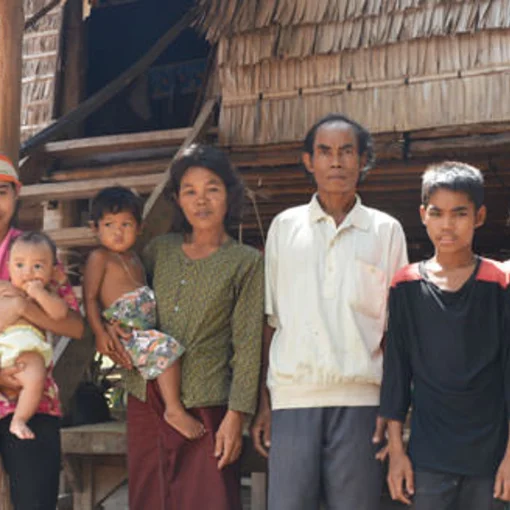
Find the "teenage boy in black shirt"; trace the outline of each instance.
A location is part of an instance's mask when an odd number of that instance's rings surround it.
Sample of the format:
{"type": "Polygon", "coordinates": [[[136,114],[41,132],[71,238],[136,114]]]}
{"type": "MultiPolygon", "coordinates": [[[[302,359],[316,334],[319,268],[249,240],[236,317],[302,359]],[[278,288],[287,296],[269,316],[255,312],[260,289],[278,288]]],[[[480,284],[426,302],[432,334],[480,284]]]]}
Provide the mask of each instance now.
{"type": "Polygon", "coordinates": [[[388,420],[389,462],[388,484],[392,498],[414,506],[414,510],[492,510],[505,507],[501,500],[510,500],[510,447],[508,441],[510,399],[510,335],[508,325],[508,276],[499,263],[476,256],[471,249],[475,229],[484,223],[486,211],[483,201],[483,177],[479,170],[463,163],[445,162],[427,169],[422,178],[422,203],[419,214],[436,251],[431,259],[407,266],[398,272],[393,281],[389,299],[389,319],[385,352],[380,414],[388,420]],[[408,456],[403,446],[402,429],[410,404],[412,404],[411,431],[408,456]]]}

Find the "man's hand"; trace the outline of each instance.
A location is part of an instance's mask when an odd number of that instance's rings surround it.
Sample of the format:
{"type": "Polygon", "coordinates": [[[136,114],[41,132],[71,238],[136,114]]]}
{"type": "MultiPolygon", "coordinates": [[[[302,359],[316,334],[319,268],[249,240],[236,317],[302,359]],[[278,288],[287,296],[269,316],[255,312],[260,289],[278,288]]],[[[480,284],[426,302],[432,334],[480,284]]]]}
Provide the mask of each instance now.
{"type": "Polygon", "coordinates": [[[128,353],[122,343],[121,338],[129,338],[130,333],[125,331],[118,323],[106,323],[105,327],[110,340],[102,339],[104,351],[103,354],[105,354],[113,360],[117,364],[127,369],[132,369],[133,365],[132,361],[128,353]]]}
{"type": "Polygon", "coordinates": [[[510,454],[507,453],[501,462],[497,472],[495,481],[494,490],[494,498],[499,499],[505,501],[510,501],[510,454]]]}
{"type": "Polygon", "coordinates": [[[228,410],[216,434],[214,455],[218,460],[218,469],[222,469],[226,466],[236,461],[240,456],[242,449],[242,432],[244,419],[244,415],[240,412],[228,410]]]}
{"type": "Polygon", "coordinates": [[[257,452],[261,455],[266,458],[268,457],[268,450],[270,447],[271,423],[271,411],[269,403],[265,398],[261,398],[261,400],[258,411],[254,419],[251,429],[251,433],[254,446],[257,452]]]}
{"type": "MultiPolygon", "coordinates": [[[[384,418],[377,416],[376,421],[375,430],[372,439],[372,443],[376,445],[381,445],[385,442],[386,438],[386,433],[387,425],[388,421],[384,418]]],[[[375,458],[380,461],[383,462],[386,458],[388,454],[388,445],[385,445],[377,452],[375,458]]]]}
{"type": "Polygon", "coordinates": [[[410,496],[414,495],[414,475],[412,465],[410,460],[403,450],[398,452],[394,452],[390,451],[389,458],[389,469],[387,479],[388,485],[392,499],[410,505],[411,501],[410,496]]]}

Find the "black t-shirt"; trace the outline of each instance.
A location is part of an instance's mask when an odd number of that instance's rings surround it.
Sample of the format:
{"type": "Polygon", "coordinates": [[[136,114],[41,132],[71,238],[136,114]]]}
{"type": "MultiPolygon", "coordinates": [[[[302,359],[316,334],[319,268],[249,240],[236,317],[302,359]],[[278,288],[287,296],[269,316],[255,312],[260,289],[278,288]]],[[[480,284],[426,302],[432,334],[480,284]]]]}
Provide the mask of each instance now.
{"type": "Polygon", "coordinates": [[[385,352],[380,414],[389,419],[404,421],[410,404],[412,405],[411,430],[409,453],[415,469],[434,470],[466,475],[490,476],[494,474],[504,454],[508,435],[510,399],[510,347],[508,311],[509,303],[508,276],[499,263],[486,259],[478,259],[474,272],[461,289],[455,292],[443,291],[427,279],[422,263],[410,265],[398,272],[394,279],[389,298],[389,319],[385,352]]]}

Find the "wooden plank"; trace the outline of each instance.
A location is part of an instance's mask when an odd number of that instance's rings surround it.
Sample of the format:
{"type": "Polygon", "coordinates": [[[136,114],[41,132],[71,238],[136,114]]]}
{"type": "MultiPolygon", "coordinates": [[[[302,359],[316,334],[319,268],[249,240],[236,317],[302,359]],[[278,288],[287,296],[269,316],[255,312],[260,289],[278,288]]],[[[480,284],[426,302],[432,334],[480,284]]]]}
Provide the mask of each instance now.
{"type": "Polygon", "coordinates": [[[25,21],[24,26],[25,31],[32,27],[41,19],[53,9],[60,4],[64,0],[50,0],[47,4],[25,21]]]}
{"type": "Polygon", "coordinates": [[[72,247],[90,247],[98,245],[97,238],[89,227],[70,227],[56,230],[49,230],[45,232],[53,239],[59,248],[72,247]]]}
{"type": "MultiPolygon", "coordinates": [[[[101,136],[47,143],[41,147],[41,151],[52,157],[60,159],[85,156],[124,151],[156,148],[174,146],[180,146],[189,136],[193,128],[180,128],[176,129],[143,132],[141,133],[101,136]]],[[[217,129],[213,129],[210,134],[215,135],[217,129]]]]}
{"type": "Polygon", "coordinates": [[[127,450],[126,435],[126,422],[121,422],[113,421],[111,422],[66,428],[63,428],[61,432],[62,450],[66,455],[121,455],[125,454],[127,450]]]}
{"type": "Polygon", "coordinates": [[[171,212],[170,207],[162,195],[170,176],[172,162],[187,148],[196,141],[200,139],[203,134],[209,127],[210,121],[218,101],[217,97],[208,100],[204,105],[192,128],[178,152],[174,157],[170,165],[164,173],[159,183],[149,197],[145,204],[143,215],[146,225],[139,241],[139,245],[142,246],[155,236],[162,234],[168,231],[171,221],[171,212]]]}
{"type": "Polygon", "coordinates": [[[135,190],[141,194],[145,194],[150,193],[161,180],[163,173],[143,175],[124,177],[120,176],[115,178],[93,179],[65,182],[38,184],[29,185],[22,188],[20,194],[21,200],[25,203],[37,203],[46,200],[61,200],[66,201],[80,199],[90,198],[94,196],[101,190],[107,187],[114,186],[124,186],[135,190]]]}
{"type": "Polygon", "coordinates": [[[82,103],[73,111],[63,116],[46,128],[25,142],[22,146],[20,152],[21,158],[36,150],[46,143],[61,137],[79,124],[132,82],[141,74],[146,71],[159,56],[194,20],[196,14],[195,9],[191,9],[160,38],[144,56],[102,89],[82,103]]]}
{"type": "Polygon", "coordinates": [[[444,138],[420,140],[411,140],[409,147],[409,156],[414,157],[433,156],[437,157],[452,154],[464,156],[467,152],[484,154],[485,157],[491,153],[506,151],[510,143],[510,133],[498,133],[496,134],[486,134],[444,138]]]}
{"type": "Polygon", "coordinates": [[[250,506],[250,510],[267,510],[267,473],[253,473],[251,476],[251,485],[250,506]]]}
{"type": "Polygon", "coordinates": [[[497,133],[510,131],[510,123],[506,122],[486,122],[484,123],[480,123],[463,125],[449,126],[410,131],[408,134],[411,140],[415,139],[438,138],[454,137],[459,136],[466,135],[490,133],[497,133]]]}

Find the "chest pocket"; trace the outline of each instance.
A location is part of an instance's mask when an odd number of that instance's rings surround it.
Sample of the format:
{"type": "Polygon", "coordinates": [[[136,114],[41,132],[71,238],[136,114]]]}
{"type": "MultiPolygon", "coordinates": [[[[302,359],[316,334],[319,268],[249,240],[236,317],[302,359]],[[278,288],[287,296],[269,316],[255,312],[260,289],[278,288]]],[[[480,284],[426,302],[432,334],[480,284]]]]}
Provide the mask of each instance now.
{"type": "Polygon", "coordinates": [[[368,263],[360,259],[355,259],[355,269],[353,278],[351,278],[352,286],[350,290],[350,304],[353,309],[360,313],[375,319],[380,319],[385,309],[385,305],[387,297],[387,278],[385,273],[378,267],[368,263]]]}

